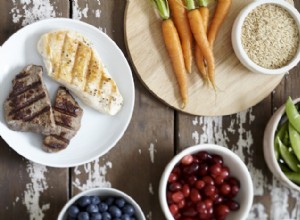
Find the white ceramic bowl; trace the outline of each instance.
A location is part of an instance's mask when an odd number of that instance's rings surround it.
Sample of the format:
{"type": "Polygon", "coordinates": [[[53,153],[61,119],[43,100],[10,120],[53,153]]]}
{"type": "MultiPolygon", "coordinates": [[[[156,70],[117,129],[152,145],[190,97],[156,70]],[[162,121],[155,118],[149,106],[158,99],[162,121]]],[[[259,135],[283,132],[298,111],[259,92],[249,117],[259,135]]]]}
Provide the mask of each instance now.
{"type": "MultiPolygon", "coordinates": [[[[286,186],[300,192],[300,187],[296,184],[289,180],[282,171],[275,157],[274,144],[275,133],[279,124],[281,119],[285,112],[285,104],[283,104],[272,116],[269,121],[265,129],[264,134],[263,145],[264,157],[268,167],[275,177],[282,183],[286,186]]],[[[300,100],[300,98],[298,98],[292,101],[297,104],[300,100]]]]}
{"type": "Polygon", "coordinates": [[[81,192],[69,200],[65,205],[59,214],[58,219],[59,220],[65,220],[67,219],[67,215],[66,213],[69,207],[77,201],[80,197],[85,196],[92,196],[109,197],[107,196],[121,197],[125,199],[126,201],[134,206],[136,213],[137,220],[146,220],[146,219],[140,207],[130,196],[119,190],[112,188],[94,188],[89,190],[81,192]]]}
{"type": "Polygon", "coordinates": [[[231,38],[234,51],[237,57],[243,65],[251,71],[256,73],[276,75],[286,73],[290,70],[297,65],[300,60],[300,44],[298,45],[298,49],[294,57],[287,65],[277,69],[270,69],[264,68],[258,65],[251,60],[246,53],[243,48],[241,38],[242,26],[245,19],[252,10],[261,5],[269,3],[277,5],[287,10],[294,19],[298,27],[300,37],[300,15],[298,11],[290,4],[283,0],[259,0],[254,1],[241,10],[238,16],[237,16],[233,25],[231,38]]]}
{"type": "Polygon", "coordinates": [[[169,220],[173,220],[174,219],[169,209],[167,202],[166,195],[166,191],[168,179],[171,172],[176,164],[178,164],[185,155],[194,154],[200,151],[206,151],[212,154],[217,154],[223,157],[224,164],[229,167],[230,171],[230,176],[236,177],[240,182],[241,187],[238,195],[234,198],[240,205],[240,209],[237,211],[232,211],[229,215],[227,219],[237,219],[241,220],[246,219],[251,208],[253,200],[253,185],[251,177],[249,172],[246,166],[243,162],[237,155],[227,148],[221,146],[210,144],[204,144],[202,145],[196,145],[185,149],[174,157],[167,165],[162,175],[159,186],[159,198],[161,206],[166,218],[169,220]]]}

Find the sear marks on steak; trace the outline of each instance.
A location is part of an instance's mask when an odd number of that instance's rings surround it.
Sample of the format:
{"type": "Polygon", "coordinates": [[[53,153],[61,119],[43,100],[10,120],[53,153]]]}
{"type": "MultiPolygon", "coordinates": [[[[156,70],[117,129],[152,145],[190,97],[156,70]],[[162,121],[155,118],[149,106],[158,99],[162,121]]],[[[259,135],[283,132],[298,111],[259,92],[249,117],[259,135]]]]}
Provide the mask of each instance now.
{"type": "Polygon", "coordinates": [[[56,131],[45,137],[43,143],[45,151],[52,152],[56,152],[66,148],[68,145],[71,139],[75,136],[81,125],[81,120],[83,112],[82,108],[78,104],[66,88],[60,87],[57,92],[55,102],[53,109],[54,117],[56,125],[56,131]]]}
{"type": "Polygon", "coordinates": [[[9,97],[5,100],[4,105],[4,115],[8,126],[11,130],[20,131],[31,131],[44,134],[45,135],[52,133],[55,128],[54,116],[52,112],[50,100],[47,90],[42,78],[42,67],[34,65],[29,65],[24,68],[22,72],[16,75],[12,82],[12,88],[9,94],[9,97]]]}

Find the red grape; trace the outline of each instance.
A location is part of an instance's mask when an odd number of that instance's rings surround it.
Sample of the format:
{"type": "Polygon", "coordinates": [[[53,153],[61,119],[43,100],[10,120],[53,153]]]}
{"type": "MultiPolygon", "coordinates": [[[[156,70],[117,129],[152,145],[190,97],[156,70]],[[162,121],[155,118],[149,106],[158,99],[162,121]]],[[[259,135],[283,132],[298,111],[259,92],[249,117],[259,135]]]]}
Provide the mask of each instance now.
{"type": "Polygon", "coordinates": [[[172,200],[176,203],[177,203],[184,199],[184,196],[182,192],[180,191],[173,193],[172,196],[172,200]]]}
{"type": "Polygon", "coordinates": [[[188,155],[184,156],[181,160],[181,163],[184,165],[190,165],[193,161],[194,159],[192,155],[188,155]]]}
{"type": "Polygon", "coordinates": [[[184,197],[188,197],[190,194],[190,188],[188,184],[184,184],[186,185],[183,185],[182,190],[182,194],[183,192],[184,197]]]}
{"type": "Polygon", "coordinates": [[[182,189],[182,185],[178,182],[173,182],[168,186],[170,187],[168,187],[171,192],[173,192],[178,191],[182,189]]]}
{"type": "Polygon", "coordinates": [[[217,218],[226,218],[226,217],[229,213],[230,211],[228,207],[229,206],[227,206],[223,204],[219,204],[221,205],[217,205],[215,208],[215,214],[217,218]]]}
{"type": "Polygon", "coordinates": [[[228,200],[226,203],[226,204],[229,208],[231,211],[235,211],[239,209],[240,208],[239,203],[235,202],[237,201],[232,200],[228,200]]]}
{"type": "Polygon", "coordinates": [[[178,206],[175,204],[173,204],[169,206],[169,209],[172,215],[175,216],[178,212],[178,206]]]}
{"type": "Polygon", "coordinates": [[[190,198],[192,202],[197,202],[201,200],[201,196],[198,190],[194,188],[191,189],[190,198]]]}
{"type": "Polygon", "coordinates": [[[231,188],[229,184],[227,183],[223,183],[220,187],[220,193],[223,195],[227,195],[231,192],[231,188]]]}

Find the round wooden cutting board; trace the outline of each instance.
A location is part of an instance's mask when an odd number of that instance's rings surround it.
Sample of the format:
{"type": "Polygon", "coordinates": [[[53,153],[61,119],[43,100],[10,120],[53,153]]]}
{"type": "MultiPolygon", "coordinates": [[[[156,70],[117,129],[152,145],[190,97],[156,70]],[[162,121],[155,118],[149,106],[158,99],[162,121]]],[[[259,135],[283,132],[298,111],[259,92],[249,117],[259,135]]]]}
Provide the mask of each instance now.
{"type": "MultiPolygon", "coordinates": [[[[252,1],[248,0],[232,0],[232,4],[228,15],[220,30],[214,46],[214,52],[216,63],[215,77],[218,89],[216,93],[212,88],[204,85],[194,62],[192,72],[188,77],[188,103],[184,109],[180,109],[181,101],[178,86],[162,37],[161,26],[161,20],[156,13],[150,0],[128,0],[125,18],[125,35],[127,42],[127,47],[137,73],[142,81],[150,91],[173,108],[177,109],[190,114],[197,115],[213,116],[218,115],[228,115],[242,111],[258,103],[271,93],[271,92],[280,82],[284,75],[279,75],[275,76],[252,73],[241,64],[234,53],[231,42],[231,31],[234,20],[242,8],[252,1]]],[[[211,15],[215,10],[211,8],[211,15]]]]}

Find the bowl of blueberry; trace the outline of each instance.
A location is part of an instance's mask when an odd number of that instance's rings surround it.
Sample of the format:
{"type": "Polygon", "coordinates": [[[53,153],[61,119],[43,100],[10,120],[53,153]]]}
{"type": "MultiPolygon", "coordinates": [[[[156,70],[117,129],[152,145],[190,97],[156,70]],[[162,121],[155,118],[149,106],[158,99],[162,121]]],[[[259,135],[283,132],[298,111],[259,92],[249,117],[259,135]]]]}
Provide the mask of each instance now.
{"type": "Polygon", "coordinates": [[[130,196],[119,190],[111,188],[94,188],[80,193],[68,201],[59,214],[58,220],[114,220],[112,219],[121,220],[146,220],[144,215],[140,207],[130,196]]]}
{"type": "Polygon", "coordinates": [[[240,158],[233,152],[226,147],[210,144],[191,146],[185,149],[174,157],[167,165],[162,175],[159,186],[159,199],[162,210],[168,220],[201,219],[246,219],[251,208],[253,200],[253,186],[250,174],[246,166],[240,158]]]}

